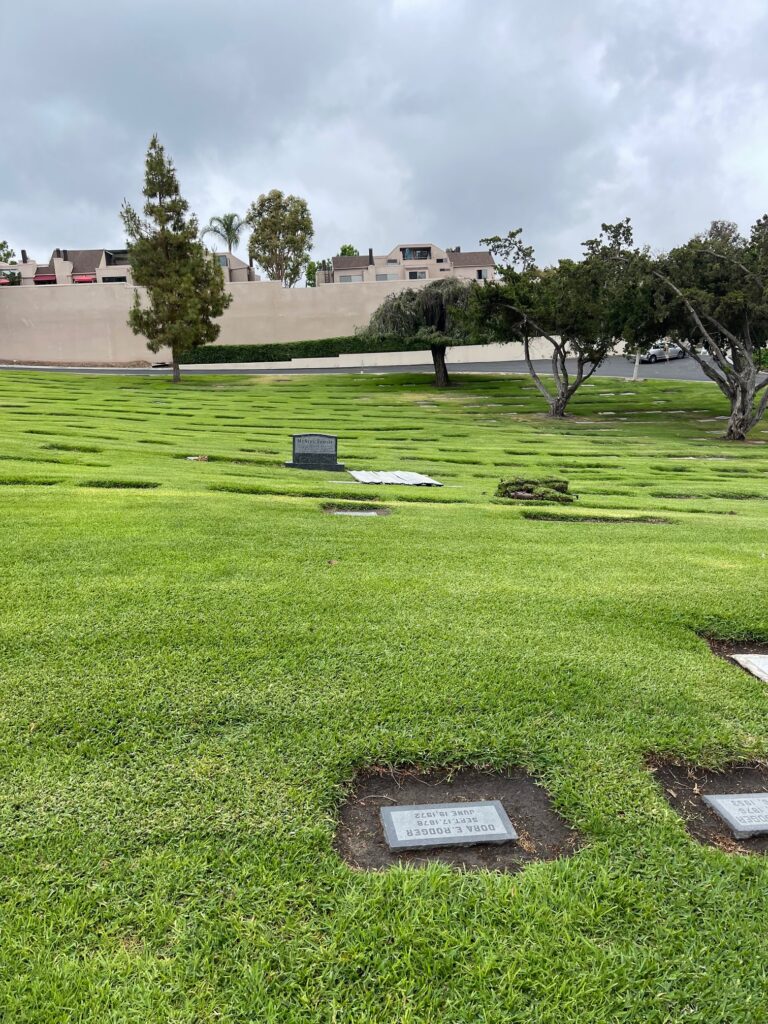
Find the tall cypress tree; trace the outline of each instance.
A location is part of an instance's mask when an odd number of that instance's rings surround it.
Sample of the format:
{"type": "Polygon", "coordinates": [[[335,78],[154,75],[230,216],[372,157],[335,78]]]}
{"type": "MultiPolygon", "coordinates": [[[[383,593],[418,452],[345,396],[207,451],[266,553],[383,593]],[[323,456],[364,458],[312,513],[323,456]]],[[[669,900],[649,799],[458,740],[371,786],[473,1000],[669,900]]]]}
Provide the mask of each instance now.
{"type": "Polygon", "coordinates": [[[213,322],[230,304],[232,297],[226,290],[223,275],[216,259],[199,240],[198,222],[180,192],[175,169],[155,134],[150,141],[145,164],[144,219],[125,201],[121,213],[128,240],[129,259],[135,284],[146,288],[146,306],[136,290],[128,322],[133,332],[147,337],[147,348],[156,353],[163,347],[171,348],[174,384],[180,381],[179,360],[182,354],[214,341],[219,335],[220,325],[213,322]]]}

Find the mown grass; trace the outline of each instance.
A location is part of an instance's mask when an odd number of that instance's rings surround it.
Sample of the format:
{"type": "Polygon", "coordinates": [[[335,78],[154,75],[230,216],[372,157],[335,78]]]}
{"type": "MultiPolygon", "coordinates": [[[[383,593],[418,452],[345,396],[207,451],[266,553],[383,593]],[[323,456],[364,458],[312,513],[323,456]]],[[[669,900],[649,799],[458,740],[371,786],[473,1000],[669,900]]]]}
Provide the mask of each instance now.
{"type": "Polygon", "coordinates": [[[177,388],[162,380],[8,374],[0,376],[2,544],[0,738],[0,1007],[11,1022],[234,1022],[565,1024],[589,1022],[752,1022],[768,1019],[765,922],[768,911],[768,862],[698,846],[687,834],[644,765],[650,751],[712,765],[768,755],[765,685],[712,654],[700,634],[768,640],[768,431],[760,428],[749,446],[720,442],[722,403],[710,384],[599,382],[574,401],[572,419],[547,421],[525,378],[465,378],[447,394],[435,394],[420,377],[190,378],[177,388]],[[413,763],[426,765],[524,766],[544,781],[560,811],[583,835],[584,847],[568,860],[531,866],[517,876],[458,872],[440,866],[359,874],[340,862],[332,848],[336,812],[348,783],[361,765],[413,763]],[[353,469],[413,468],[445,482],[441,490],[357,485],[348,475],[287,471],[291,432],[338,432],[340,459],[353,469]],[[525,507],[492,500],[500,476],[564,475],[579,498],[562,521],[527,518],[525,507]],[[318,499],[385,503],[396,515],[362,518],[323,515],[318,499]]]}

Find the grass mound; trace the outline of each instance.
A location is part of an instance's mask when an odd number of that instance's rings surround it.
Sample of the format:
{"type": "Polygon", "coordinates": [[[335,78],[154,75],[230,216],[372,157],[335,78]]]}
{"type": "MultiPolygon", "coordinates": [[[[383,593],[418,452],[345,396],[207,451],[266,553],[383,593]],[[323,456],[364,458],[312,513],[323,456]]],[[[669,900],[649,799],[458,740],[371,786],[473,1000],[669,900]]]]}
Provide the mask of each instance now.
{"type": "Polygon", "coordinates": [[[534,500],[538,502],[548,502],[564,504],[572,503],[576,497],[569,493],[569,484],[567,480],[550,477],[539,479],[516,477],[509,480],[501,480],[496,491],[497,497],[522,501],[534,500]]]}

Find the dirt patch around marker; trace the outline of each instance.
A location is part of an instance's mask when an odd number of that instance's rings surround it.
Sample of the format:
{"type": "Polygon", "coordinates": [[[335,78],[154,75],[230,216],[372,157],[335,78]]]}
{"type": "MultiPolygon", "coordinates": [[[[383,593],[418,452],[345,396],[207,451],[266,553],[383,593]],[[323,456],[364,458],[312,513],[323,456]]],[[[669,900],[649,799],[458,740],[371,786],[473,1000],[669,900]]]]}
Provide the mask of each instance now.
{"type": "Polygon", "coordinates": [[[18,477],[8,477],[4,478],[0,478],[0,486],[4,485],[11,486],[54,486],[62,481],[58,479],[37,479],[18,477]]]}
{"type": "Polygon", "coordinates": [[[676,763],[651,756],[648,764],[662,788],[664,796],[685,822],[687,830],[699,842],[732,853],[768,855],[768,836],[758,836],[737,841],[726,824],[701,798],[706,795],[768,792],[768,764],[759,762],[745,765],[730,765],[721,770],[708,769],[686,763],[676,763]]]}
{"type": "MultiPolygon", "coordinates": [[[[702,634],[702,639],[706,641],[713,653],[726,660],[731,660],[732,656],[738,654],[755,654],[768,655],[768,641],[753,641],[747,640],[733,641],[710,637],[702,634]]],[[[736,661],[732,663],[742,668],[736,661]]]]}
{"type": "Polygon", "coordinates": [[[637,524],[671,524],[672,520],[662,517],[640,516],[630,517],[622,516],[572,515],[552,513],[524,511],[521,516],[526,519],[553,522],[584,523],[637,524]]]}
{"type": "Polygon", "coordinates": [[[391,509],[385,506],[368,504],[356,503],[338,502],[336,503],[326,503],[321,506],[323,513],[334,515],[362,515],[369,516],[373,515],[382,516],[387,516],[391,514],[391,509]]]}
{"type": "Polygon", "coordinates": [[[152,489],[157,488],[161,485],[155,482],[135,481],[99,480],[90,480],[80,482],[78,486],[91,488],[114,489],[152,489]]]}
{"type": "Polygon", "coordinates": [[[337,853],[355,869],[383,870],[396,865],[422,866],[437,861],[465,870],[519,871],[531,862],[551,860],[570,855],[581,845],[579,836],[554,809],[547,792],[522,768],[493,773],[467,768],[422,772],[415,768],[372,768],[358,775],[340,811],[339,825],[334,843],[337,853]],[[378,810],[384,806],[480,801],[500,800],[519,836],[517,842],[471,846],[451,846],[422,850],[390,851],[386,845],[378,810]]]}

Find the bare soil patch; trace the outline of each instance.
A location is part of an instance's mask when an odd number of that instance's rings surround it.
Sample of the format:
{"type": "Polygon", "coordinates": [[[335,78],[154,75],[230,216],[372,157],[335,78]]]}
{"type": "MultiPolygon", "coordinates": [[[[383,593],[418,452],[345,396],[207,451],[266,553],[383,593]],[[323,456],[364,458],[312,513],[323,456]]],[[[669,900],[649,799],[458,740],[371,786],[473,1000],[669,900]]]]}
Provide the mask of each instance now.
{"type": "Polygon", "coordinates": [[[138,481],[97,480],[96,480],[87,480],[79,483],[78,486],[91,488],[114,489],[152,489],[160,487],[160,484],[156,482],[138,481]]]}
{"type": "Polygon", "coordinates": [[[684,762],[680,763],[653,757],[648,762],[662,788],[665,798],[684,820],[688,832],[701,843],[732,853],[768,855],[768,836],[757,836],[736,841],[726,823],[701,799],[705,795],[768,792],[768,764],[760,762],[727,766],[721,770],[707,769],[684,762]]]}
{"type": "MultiPolygon", "coordinates": [[[[734,641],[719,639],[704,635],[702,639],[706,641],[713,653],[722,658],[729,660],[736,654],[768,654],[768,641],[756,641],[744,640],[734,641]]],[[[736,661],[732,663],[741,668],[736,661]]]]}
{"type": "Polygon", "coordinates": [[[341,808],[339,824],[334,844],[339,855],[355,869],[383,870],[397,864],[419,866],[438,861],[465,870],[519,871],[529,863],[569,856],[581,845],[578,833],[556,812],[546,791],[523,769],[511,769],[505,772],[488,772],[465,768],[422,772],[415,768],[374,768],[359,774],[341,808]],[[520,838],[512,843],[391,851],[386,845],[379,815],[382,806],[480,801],[500,800],[520,838]]]}
{"type": "Polygon", "coordinates": [[[583,523],[638,524],[669,524],[673,521],[667,518],[652,516],[636,516],[632,517],[624,516],[576,515],[553,513],[525,511],[521,514],[524,519],[554,522],[583,523]]]}
{"type": "Polygon", "coordinates": [[[380,505],[349,503],[326,503],[321,506],[323,511],[328,514],[335,515],[368,515],[387,516],[391,514],[391,509],[380,505]]]}

